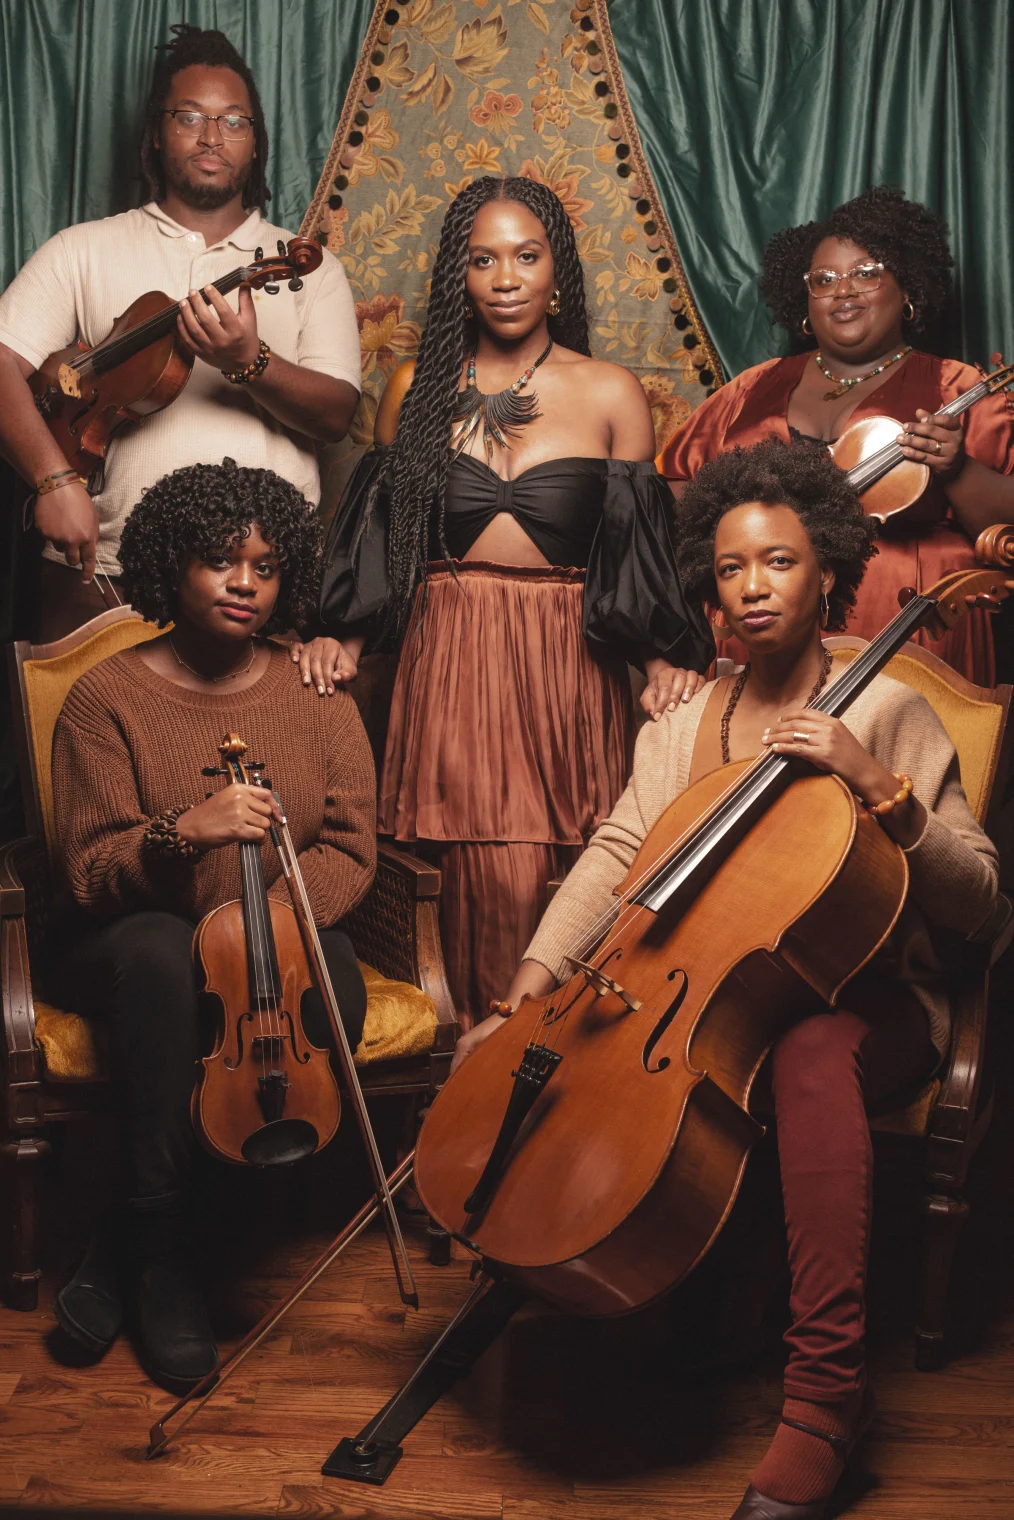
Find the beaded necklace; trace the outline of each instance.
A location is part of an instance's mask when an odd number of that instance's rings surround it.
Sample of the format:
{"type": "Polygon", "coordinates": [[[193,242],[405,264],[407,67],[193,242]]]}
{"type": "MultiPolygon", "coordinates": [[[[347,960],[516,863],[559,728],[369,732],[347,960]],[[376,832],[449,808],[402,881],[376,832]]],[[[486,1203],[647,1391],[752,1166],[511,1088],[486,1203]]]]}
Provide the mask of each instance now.
{"type": "Polygon", "coordinates": [[[839,377],[832,373],[825,364],[820,348],[815,353],[814,358],[819,370],[836,388],[824,394],[822,399],[826,401],[839,398],[858,385],[890,368],[912,351],[911,345],[906,345],[891,357],[863,375],[852,377],[839,377]]]}
{"type": "Polygon", "coordinates": [[[488,395],[478,389],[476,379],[476,355],[474,350],[469,360],[465,390],[457,394],[451,424],[462,424],[452,441],[455,458],[463,451],[481,426],[487,461],[491,465],[494,442],[506,449],[521,427],[539,418],[538,397],[534,392],[525,397],[519,394],[531,379],[535,371],[549,356],[554,343],[551,338],[543,352],[509,387],[499,393],[488,395]]]}
{"type": "MultiPolygon", "coordinates": [[[[729,734],[731,719],[740,699],[750,672],[750,667],[748,663],[738,677],[733,687],[721,719],[721,745],[723,766],[730,763],[730,743],[729,734]]],[[[822,654],[821,672],[806,702],[807,707],[811,706],[823,689],[831,670],[832,658],[831,652],[824,648],[822,654]]]]}

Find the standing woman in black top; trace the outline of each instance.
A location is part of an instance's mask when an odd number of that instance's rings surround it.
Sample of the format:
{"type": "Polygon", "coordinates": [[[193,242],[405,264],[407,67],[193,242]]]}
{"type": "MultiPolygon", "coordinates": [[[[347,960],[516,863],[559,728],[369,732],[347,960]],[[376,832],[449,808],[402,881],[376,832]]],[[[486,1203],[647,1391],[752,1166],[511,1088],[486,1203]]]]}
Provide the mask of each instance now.
{"type": "Polygon", "coordinates": [[[399,366],[384,392],[375,427],[377,443],[351,478],[331,529],[321,608],[325,636],[292,651],[321,696],[354,679],[362,650],[401,645],[380,794],[380,828],[431,858],[442,870],[441,921],[452,991],[465,1026],[485,1015],[538,923],[550,878],[564,870],[623,791],[630,764],[634,719],[624,660],[642,666],[648,678],[641,705],[653,717],[692,694],[714,651],[707,624],[681,597],[670,541],[668,491],[651,462],[655,447],[650,409],[637,378],[619,366],[590,358],[581,267],[568,215],[553,191],[525,178],[482,177],[456,196],[444,220],[419,358],[399,366]]]}

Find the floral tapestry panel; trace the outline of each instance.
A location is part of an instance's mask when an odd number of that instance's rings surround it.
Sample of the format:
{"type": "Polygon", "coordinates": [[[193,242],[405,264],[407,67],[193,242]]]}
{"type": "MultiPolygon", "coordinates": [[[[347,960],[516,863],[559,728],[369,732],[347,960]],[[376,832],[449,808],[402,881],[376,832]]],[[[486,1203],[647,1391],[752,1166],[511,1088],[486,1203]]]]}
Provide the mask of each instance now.
{"type": "Polygon", "coordinates": [[[694,305],[672,233],[651,179],[626,96],[603,0],[381,0],[374,13],[327,163],[301,229],[342,258],[355,298],[362,346],[364,394],[337,473],[331,472],[326,495],[332,502],[352,456],[371,441],[379,398],[392,371],[418,348],[441,223],[451,199],[477,175],[518,174],[550,185],[567,208],[584,266],[593,354],[626,366],[638,376],[651,404],[658,446],[722,380],[716,355],[694,305]]]}

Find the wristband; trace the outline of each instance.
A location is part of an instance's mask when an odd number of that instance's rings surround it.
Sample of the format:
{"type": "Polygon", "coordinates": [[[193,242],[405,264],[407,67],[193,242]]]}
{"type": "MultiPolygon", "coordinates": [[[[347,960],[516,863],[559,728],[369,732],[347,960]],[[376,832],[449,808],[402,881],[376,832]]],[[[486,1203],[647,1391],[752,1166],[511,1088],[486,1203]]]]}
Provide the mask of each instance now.
{"type": "Polygon", "coordinates": [[[43,477],[35,483],[35,493],[37,497],[49,494],[65,486],[76,484],[85,485],[85,481],[75,469],[65,469],[43,477]]]}

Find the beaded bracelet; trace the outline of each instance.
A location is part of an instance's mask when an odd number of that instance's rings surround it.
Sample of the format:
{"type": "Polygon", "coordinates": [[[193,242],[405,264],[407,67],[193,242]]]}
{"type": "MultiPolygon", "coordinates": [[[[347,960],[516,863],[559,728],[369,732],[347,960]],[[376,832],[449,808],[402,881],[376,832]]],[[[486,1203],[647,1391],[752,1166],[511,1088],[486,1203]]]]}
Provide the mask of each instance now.
{"type": "Polygon", "coordinates": [[[37,497],[49,494],[65,486],[76,484],[85,485],[85,481],[77,471],[72,469],[65,469],[43,477],[36,482],[35,493],[37,497]]]}
{"type": "Polygon", "coordinates": [[[230,372],[223,372],[225,377],[230,383],[244,385],[248,384],[263,373],[271,356],[271,350],[262,338],[259,342],[259,349],[257,357],[243,369],[230,372]]]}
{"type": "Polygon", "coordinates": [[[909,775],[902,773],[893,773],[901,785],[899,791],[891,798],[874,805],[864,804],[872,817],[882,817],[910,798],[913,792],[913,781],[909,775]]]}
{"type": "Polygon", "coordinates": [[[176,831],[176,823],[180,816],[190,809],[187,805],[166,810],[157,817],[150,821],[144,832],[144,842],[148,848],[158,853],[184,859],[192,859],[200,856],[202,852],[198,846],[180,837],[176,831]]]}
{"type": "Polygon", "coordinates": [[[488,1011],[490,1015],[498,1015],[503,1018],[509,1018],[515,1011],[514,1007],[509,1002],[502,1000],[491,1000],[488,1011]]]}

